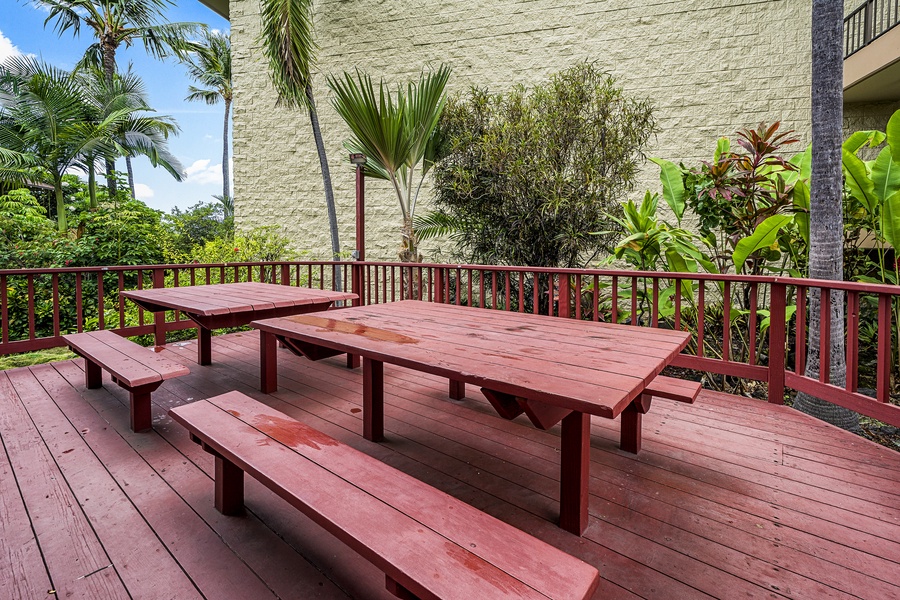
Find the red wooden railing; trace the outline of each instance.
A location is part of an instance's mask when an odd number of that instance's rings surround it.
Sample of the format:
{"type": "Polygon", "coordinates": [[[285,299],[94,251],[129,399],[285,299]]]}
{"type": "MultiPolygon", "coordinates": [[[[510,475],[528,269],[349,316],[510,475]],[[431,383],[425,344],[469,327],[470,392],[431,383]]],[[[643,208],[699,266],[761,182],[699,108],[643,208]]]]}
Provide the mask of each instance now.
{"type": "MultiPolygon", "coordinates": [[[[900,408],[891,402],[891,374],[896,372],[891,333],[896,331],[895,312],[900,306],[900,287],[881,285],[773,277],[727,276],[703,274],[378,262],[337,263],[304,261],[215,265],[171,265],[0,271],[1,355],[62,345],[60,334],[89,327],[116,329],[129,336],[191,328],[194,324],[170,313],[155,329],[151,317],[119,301],[118,292],[123,289],[255,280],[282,284],[331,289],[338,268],[365,305],[407,298],[475,306],[486,309],[526,311],[565,318],[613,321],[637,326],[672,327],[692,331],[692,343],[674,365],[709,373],[768,383],[768,402],[783,403],[785,388],[802,391],[899,427],[900,408]],[[832,302],[844,302],[846,317],[846,382],[836,386],[830,380],[829,357],[824,353],[818,378],[804,375],[809,295],[826,289],[819,314],[828,316],[832,302]],[[875,386],[874,398],[859,392],[861,375],[875,386]],[[12,289],[28,298],[10,298],[12,289]],[[41,322],[47,334],[38,336],[41,322]],[[9,322],[15,312],[18,323],[9,322]]],[[[827,347],[831,336],[829,318],[819,318],[822,347],[827,347]]]]}

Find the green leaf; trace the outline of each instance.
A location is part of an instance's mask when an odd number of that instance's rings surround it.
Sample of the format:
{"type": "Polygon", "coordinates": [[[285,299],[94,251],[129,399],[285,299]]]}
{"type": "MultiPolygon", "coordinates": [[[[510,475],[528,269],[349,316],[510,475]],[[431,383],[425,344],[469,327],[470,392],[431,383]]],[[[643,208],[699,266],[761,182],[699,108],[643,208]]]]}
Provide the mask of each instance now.
{"type": "Polygon", "coordinates": [[[886,137],[885,133],[873,130],[867,131],[858,131],[851,134],[842,146],[843,149],[855,155],[859,149],[866,145],[871,147],[875,147],[883,143],[886,137]]]}
{"type": "Polygon", "coordinates": [[[892,149],[886,146],[879,154],[876,160],[872,163],[871,178],[874,188],[875,196],[880,203],[882,203],[900,189],[900,162],[898,162],[891,156],[892,149]]]}
{"type": "Polygon", "coordinates": [[[808,180],[811,176],[811,166],[812,162],[811,145],[808,145],[804,151],[793,156],[789,162],[797,167],[797,171],[790,173],[802,180],[808,180]]]}
{"type": "Polygon", "coordinates": [[[900,247],[900,192],[896,192],[885,201],[882,219],[882,234],[886,240],[892,247],[896,248],[900,247]]]}
{"type": "Polygon", "coordinates": [[[798,227],[799,233],[806,244],[809,245],[810,232],[809,227],[810,190],[807,182],[803,180],[798,180],[794,187],[793,202],[797,210],[794,216],[794,220],[798,227]]]}
{"type": "Polygon", "coordinates": [[[873,213],[877,204],[874,185],[868,174],[865,164],[856,155],[844,148],[842,150],[842,163],[845,175],[846,184],[850,191],[851,195],[859,201],[868,209],[870,213],[873,213]]]}
{"type": "Polygon", "coordinates": [[[895,162],[900,163],[900,111],[896,111],[890,118],[886,128],[886,139],[891,151],[892,156],[895,162]]]}
{"type": "Polygon", "coordinates": [[[660,179],[662,183],[663,191],[663,195],[666,202],[673,211],[680,224],[685,208],[685,202],[684,198],[685,192],[682,175],[682,171],[673,162],[663,159],[650,157],[651,161],[660,166],[660,179]]]}
{"type": "Polygon", "coordinates": [[[740,273],[748,257],[758,250],[772,245],[776,241],[778,233],[793,219],[790,215],[786,215],[777,214],[769,217],[759,224],[752,235],[740,240],[736,245],[733,255],[736,272],[740,273]]]}
{"type": "Polygon", "coordinates": [[[727,155],[730,151],[730,140],[726,137],[722,137],[717,140],[717,144],[716,149],[714,155],[714,162],[718,162],[723,155],[727,155]]]}

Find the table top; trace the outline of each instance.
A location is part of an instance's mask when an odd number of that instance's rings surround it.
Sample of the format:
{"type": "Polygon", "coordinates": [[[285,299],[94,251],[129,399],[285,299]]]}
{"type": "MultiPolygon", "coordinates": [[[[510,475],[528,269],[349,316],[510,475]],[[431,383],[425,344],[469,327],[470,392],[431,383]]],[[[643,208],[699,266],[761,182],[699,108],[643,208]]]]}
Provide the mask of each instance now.
{"type": "Polygon", "coordinates": [[[342,292],[254,282],[230,283],[123,291],[121,295],[131,299],[146,308],[165,310],[178,310],[198,316],[210,316],[259,311],[311,304],[321,304],[357,298],[355,294],[342,292]]]}
{"type": "Polygon", "coordinates": [[[355,352],[371,359],[404,366],[561,407],[614,419],[690,341],[687,332],[576,320],[409,300],[255,321],[250,325],[266,332],[346,352],[355,352]]]}

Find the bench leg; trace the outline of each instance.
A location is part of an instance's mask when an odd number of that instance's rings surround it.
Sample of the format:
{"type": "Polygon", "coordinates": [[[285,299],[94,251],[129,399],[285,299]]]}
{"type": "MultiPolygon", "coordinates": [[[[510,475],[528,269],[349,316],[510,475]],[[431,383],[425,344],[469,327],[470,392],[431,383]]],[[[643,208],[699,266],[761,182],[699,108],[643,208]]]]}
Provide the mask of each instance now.
{"type": "Polygon", "coordinates": [[[212,364],[211,357],[211,330],[207,328],[198,325],[198,359],[197,361],[199,365],[208,365],[212,364]]]}
{"type": "Polygon", "coordinates": [[[465,398],[465,382],[451,379],[449,382],[449,397],[454,400],[461,400],[465,398]]]}
{"type": "Polygon", "coordinates": [[[588,525],[589,487],[590,463],[589,457],[590,445],[590,414],[573,411],[562,420],[561,441],[560,525],[562,529],[580,536],[588,525]]]}
{"type": "Polygon", "coordinates": [[[130,391],[130,413],[131,429],[135,432],[142,432],[152,430],[151,397],[151,392],[143,390],[141,391],[130,391]]]}
{"type": "Polygon", "coordinates": [[[402,600],[419,600],[419,597],[414,594],[395,580],[389,576],[385,575],[386,584],[385,587],[391,594],[402,600]]]}
{"type": "Polygon", "coordinates": [[[243,485],[243,471],[231,462],[216,454],[215,459],[215,508],[224,515],[237,516],[244,514],[243,485]]]}
{"type": "Polygon", "coordinates": [[[347,369],[355,369],[359,367],[361,363],[360,356],[358,355],[348,353],[346,356],[347,362],[347,369]]]}
{"type": "Polygon", "coordinates": [[[277,339],[275,335],[260,330],[260,384],[262,392],[268,394],[276,392],[278,388],[277,381],[277,339]]]}
{"type": "Polygon", "coordinates": [[[101,366],[85,358],[85,387],[89,389],[96,389],[102,387],[102,371],[101,366]]]}
{"type": "Polygon", "coordinates": [[[623,451],[635,454],[640,452],[642,440],[642,415],[649,410],[652,399],[651,395],[642,394],[626,407],[621,416],[620,447],[623,451]]]}
{"type": "Polygon", "coordinates": [[[364,437],[368,440],[378,442],[383,440],[384,425],[383,404],[384,389],[383,382],[383,362],[363,357],[362,363],[363,369],[363,403],[364,437]]]}

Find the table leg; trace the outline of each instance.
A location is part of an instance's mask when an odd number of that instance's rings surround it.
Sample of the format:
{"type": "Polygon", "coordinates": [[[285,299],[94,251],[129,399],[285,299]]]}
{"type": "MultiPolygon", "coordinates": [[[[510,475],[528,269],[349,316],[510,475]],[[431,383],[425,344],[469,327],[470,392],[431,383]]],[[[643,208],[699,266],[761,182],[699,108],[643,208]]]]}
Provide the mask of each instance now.
{"type": "Polygon", "coordinates": [[[626,407],[621,414],[620,448],[624,451],[635,454],[639,453],[642,445],[642,415],[649,410],[652,398],[651,396],[642,394],[626,407]]]}
{"type": "Polygon", "coordinates": [[[260,331],[260,383],[261,391],[268,394],[273,393],[278,390],[277,379],[277,349],[276,336],[271,333],[260,331]]]}
{"type": "Polygon", "coordinates": [[[207,328],[198,325],[198,364],[203,365],[211,365],[211,330],[207,328]]]}
{"type": "Polygon", "coordinates": [[[100,365],[88,359],[85,359],[85,387],[89,389],[96,389],[102,387],[102,371],[100,365]]]}
{"type": "Polygon", "coordinates": [[[367,440],[378,442],[383,440],[384,422],[383,409],[383,398],[384,394],[383,383],[383,362],[363,357],[362,361],[363,373],[363,406],[364,436],[367,440]]]}
{"type": "Polygon", "coordinates": [[[457,380],[451,379],[449,381],[449,397],[454,400],[461,400],[465,398],[465,382],[457,380]]]}
{"type": "Polygon", "coordinates": [[[562,420],[561,441],[560,523],[560,528],[580,536],[588,525],[590,458],[590,414],[574,411],[562,420]]]}

